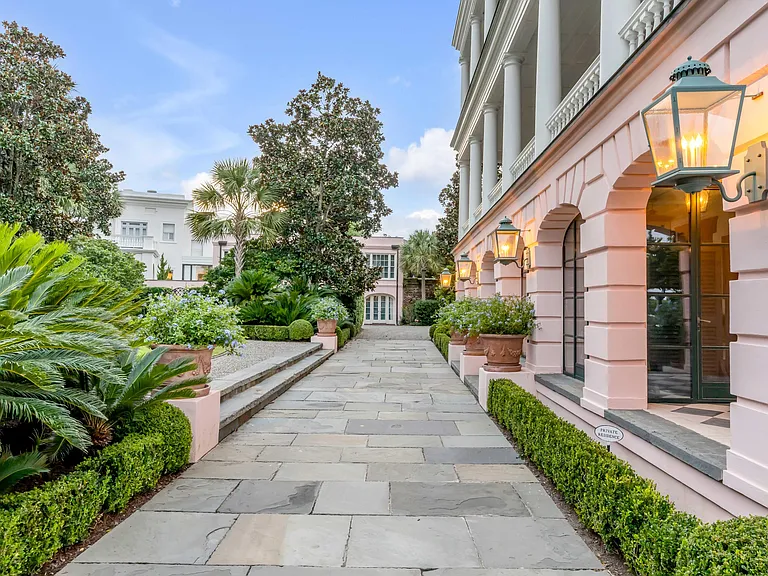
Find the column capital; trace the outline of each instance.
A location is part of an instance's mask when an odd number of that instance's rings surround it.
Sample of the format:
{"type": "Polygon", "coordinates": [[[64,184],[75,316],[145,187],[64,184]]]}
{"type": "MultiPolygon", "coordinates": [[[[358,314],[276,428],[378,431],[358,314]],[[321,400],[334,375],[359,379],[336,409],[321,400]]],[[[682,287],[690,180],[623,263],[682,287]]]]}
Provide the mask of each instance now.
{"type": "MultiPolygon", "coordinates": [[[[460,167],[469,167],[470,160],[468,159],[459,159],[457,162],[460,167]]],[[[473,138],[470,138],[470,143],[472,139],[473,138]]]]}
{"type": "Polygon", "coordinates": [[[480,24],[484,21],[482,15],[474,14],[469,19],[471,25],[474,24],[480,24]]]}
{"type": "Polygon", "coordinates": [[[520,65],[524,62],[525,58],[523,54],[519,53],[508,53],[504,55],[503,63],[505,67],[511,65],[515,64],[520,65]]]}
{"type": "Polygon", "coordinates": [[[482,142],[482,138],[473,135],[468,138],[470,144],[477,144],[482,142]]]}
{"type": "Polygon", "coordinates": [[[468,58],[462,54],[459,58],[458,61],[460,65],[470,64],[469,63],[469,58],[468,58]]]}
{"type": "Polygon", "coordinates": [[[497,112],[499,108],[499,105],[495,103],[485,103],[482,108],[482,110],[484,114],[493,112],[497,112]]]}

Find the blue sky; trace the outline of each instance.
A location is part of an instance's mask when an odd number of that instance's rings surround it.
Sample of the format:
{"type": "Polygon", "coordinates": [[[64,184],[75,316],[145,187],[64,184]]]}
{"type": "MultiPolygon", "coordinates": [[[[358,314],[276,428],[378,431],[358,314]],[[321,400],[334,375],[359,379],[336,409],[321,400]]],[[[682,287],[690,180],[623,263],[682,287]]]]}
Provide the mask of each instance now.
{"type": "Polygon", "coordinates": [[[270,117],[282,119],[285,105],[301,88],[310,86],[319,71],[346,84],[354,95],[365,98],[381,109],[387,165],[400,173],[400,186],[384,194],[393,214],[384,223],[383,233],[402,235],[418,228],[432,227],[441,208],[436,197],[453,172],[454,158],[448,143],[459,109],[459,67],[451,41],[458,0],[144,0],[0,0],[2,19],[13,20],[61,44],[68,56],[59,65],[77,81],[79,91],[93,106],[91,125],[100,134],[115,167],[126,172],[124,187],[187,194],[219,158],[255,156],[257,150],[246,129],[270,117]]]}

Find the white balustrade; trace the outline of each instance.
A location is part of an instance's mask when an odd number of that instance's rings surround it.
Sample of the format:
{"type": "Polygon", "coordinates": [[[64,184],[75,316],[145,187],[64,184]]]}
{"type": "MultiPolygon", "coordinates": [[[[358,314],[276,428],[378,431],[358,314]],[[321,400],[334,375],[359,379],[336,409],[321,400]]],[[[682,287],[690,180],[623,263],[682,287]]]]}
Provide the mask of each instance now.
{"type": "Polygon", "coordinates": [[[525,171],[533,162],[535,158],[535,138],[532,138],[529,142],[523,149],[516,160],[510,168],[511,176],[511,181],[514,183],[525,171]]]}
{"type": "Polygon", "coordinates": [[[466,220],[461,226],[461,228],[462,236],[468,232],[469,230],[470,223],[469,220],[466,220]]]}
{"type": "Polygon", "coordinates": [[[600,87],[600,59],[599,55],[588,68],[561,102],[555,110],[547,122],[547,127],[551,134],[553,140],[591,99],[600,87]]]}
{"type": "Polygon", "coordinates": [[[499,179],[496,184],[490,192],[489,197],[490,204],[493,204],[499,198],[501,194],[502,184],[501,180],[499,179]]]}
{"type": "Polygon", "coordinates": [[[152,236],[138,236],[116,235],[109,238],[109,239],[121,248],[130,249],[147,250],[154,249],[154,240],[152,236]]]}
{"type": "Polygon", "coordinates": [[[473,212],[473,220],[476,221],[481,217],[482,213],[482,204],[476,207],[473,212]]]}
{"type": "Polygon", "coordinates": [[[618,35],[628,43],[630,55],[636,51],[650,36],[670,14],[674,8],[684,0],[643,0],[624,26],[623,26],[618,35]]]}

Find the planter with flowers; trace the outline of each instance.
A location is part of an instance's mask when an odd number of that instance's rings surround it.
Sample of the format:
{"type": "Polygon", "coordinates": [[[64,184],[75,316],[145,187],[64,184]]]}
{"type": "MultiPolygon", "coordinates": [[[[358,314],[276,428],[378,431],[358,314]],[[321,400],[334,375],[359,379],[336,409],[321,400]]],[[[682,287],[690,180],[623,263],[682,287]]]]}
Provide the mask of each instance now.
{"type": "Polygon", "coordinates": [[[345,320],[349,317],[349,313],[342,303],[337,298],[330,296],[326,296],[318,299],[310,305],[310,312],[312,319],[316,320],[318,329],[318,335],[323,336],[335,336],[337,324],[345,320]]]}
{"type": "Polygon", "coordinates": [[[466,298],[462,301],[466,303],[464,308],[460,309],[460,318],[457,322],[457,329],[462,331],[465,335],[465,349],[464,354],[468,356],[485,356],[485,348],[483,343],[481,337],[487,322],[487,300],[476,298],[466,298]]]}
{"type": "Polygon", "coordinates": [[[506,297],[497,295],[483,301],[474,317],[473,330],[479,332],[487,361],[486,372],[517,372],[521,370],[520,362],[524,339],[531,335],[536,326],[534,305],[529,298],[513,297],[506,297]]]}
{"type": "MultiPolygon", "coordinates": [[[[138,335],[153,347],[163,347],[167,349],[159,361],[167,364],[178,358],[189,358],[195,361],[197,368],[176,377],[179,380],[210,373],[212,354],[215,347],[220,346],[228,353],[235,353],[242,347],[243,335],[238,322],[238,309],[210,296],[206,296],[192,290],[181,294],[169,294],[154,298],[147,307],[146,312],[139,320],[138,335]]],[[[209,391],[208,384],[197,387],[197,396],[207,395],[209,391]]]]}
{"type": "Polygon", "coordinates": [[[452,302],[441,309],[438,314],[438,324],[448,327],[450,334],[450,343],[454,345],[461,345],[465,343],[468,331],[467,327],[468,313],[476,299],[472,298],[464,298],[464,299],[452,302]]]}

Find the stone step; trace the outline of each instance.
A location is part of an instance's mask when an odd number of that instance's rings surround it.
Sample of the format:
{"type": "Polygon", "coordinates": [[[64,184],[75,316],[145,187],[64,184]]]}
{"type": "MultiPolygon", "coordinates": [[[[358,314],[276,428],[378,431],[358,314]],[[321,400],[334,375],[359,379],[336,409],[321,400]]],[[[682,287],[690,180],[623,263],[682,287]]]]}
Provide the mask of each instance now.
{"type": "Polygon", "coordinates": [[[230,393],[221,403],[220,412],[219,442],[249,420],[253,415],[278,397],[295,383],[308,374],[332,355],[333,351],[320,349],[313,352],[299,361],[283,368],[257,383],[246,388],[235,394],[230,393]]]}
{"type": "Polygon", "coordinates": [[[210,383],[211,389],[220,391],[222,403],[229,398],[238,394],[256,385],[282,370],[299,362],[322,349],[321,344],[308,344],[306,350],[286,356],[273,357],[246,368],[221,377],[214,380],[210,383]]]}

